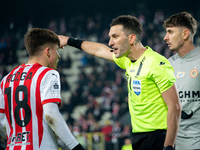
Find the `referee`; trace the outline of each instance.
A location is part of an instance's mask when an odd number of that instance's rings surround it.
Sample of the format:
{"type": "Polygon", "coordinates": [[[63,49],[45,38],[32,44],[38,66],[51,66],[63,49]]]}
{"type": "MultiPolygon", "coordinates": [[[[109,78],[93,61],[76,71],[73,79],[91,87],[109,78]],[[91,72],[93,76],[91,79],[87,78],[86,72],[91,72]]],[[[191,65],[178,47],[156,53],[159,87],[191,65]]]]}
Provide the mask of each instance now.
{"type": "Polygon", "coordinates": [[[126,74],[128,86],[128,95],[129,99],[128,101],[131,118],[133,138],[132,141],[132,148],[135,150],[161,150],[165,149],[167,150],[174,149],[175,142],[180,121],[181,108],[177,93],[175,82],[176,80],[174,76],[172,67],[166,58],[155,52],[148,46],[143,46],[141,42],[142,26],[138,19],[132,16],[126,15],[124,16],[120,16],[114,19],[113,20],[110,25],[109,37],[110,37],[109,45],[112,49],[102,44],[64,36],[60,35],[59,38],[62,46],[69,45],[80,49],[96,57],[103,58],[115,63],[121,68],[126,70],[126,74]]]}

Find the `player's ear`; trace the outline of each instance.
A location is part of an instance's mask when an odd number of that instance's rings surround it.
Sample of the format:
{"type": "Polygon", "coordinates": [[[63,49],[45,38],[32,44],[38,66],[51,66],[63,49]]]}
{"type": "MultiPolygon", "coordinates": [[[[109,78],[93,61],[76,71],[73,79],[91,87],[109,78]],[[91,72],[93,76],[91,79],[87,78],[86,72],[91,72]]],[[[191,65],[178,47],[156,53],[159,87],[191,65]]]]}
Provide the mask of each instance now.
{"type": "Polygon", "coordinates": [[[186,40],[189,38],[190,32],[188,29],[184,29],[183,32],[183,39],[186,40]]]}
{"type": "Polygon", "coordinates": [[[134,44],[136,41],[136,35],[135,34],[131,34],[130,36],[129,34],[129,42],[131,45],[135,45],[134,44]]]}
{"type": "Polygon", "coordinates": [[[45,55],[48,57],[50,57],[50,51],[49,47],[46,47],[44,50],[45,55]]]}

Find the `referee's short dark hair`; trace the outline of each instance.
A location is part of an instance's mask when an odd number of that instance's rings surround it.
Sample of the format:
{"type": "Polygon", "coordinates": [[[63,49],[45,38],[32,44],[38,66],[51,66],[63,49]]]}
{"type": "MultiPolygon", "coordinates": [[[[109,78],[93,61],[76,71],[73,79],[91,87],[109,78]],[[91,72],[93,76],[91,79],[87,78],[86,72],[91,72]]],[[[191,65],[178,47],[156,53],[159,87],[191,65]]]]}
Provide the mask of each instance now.
{"type": "Polygon", "coordinates": [[[140,40],[141,42],[141,36],[142,32],[143,28],[142,30],[142,25],[136,17],[129,15],[122,15],[112,20],[111,24],[110,22],[110,27],[117,25],[122,25],[123,27],[123,29],[125,33],[127,36],[131,34],[135,34],[137,38],[138,43],[140,40]]]}

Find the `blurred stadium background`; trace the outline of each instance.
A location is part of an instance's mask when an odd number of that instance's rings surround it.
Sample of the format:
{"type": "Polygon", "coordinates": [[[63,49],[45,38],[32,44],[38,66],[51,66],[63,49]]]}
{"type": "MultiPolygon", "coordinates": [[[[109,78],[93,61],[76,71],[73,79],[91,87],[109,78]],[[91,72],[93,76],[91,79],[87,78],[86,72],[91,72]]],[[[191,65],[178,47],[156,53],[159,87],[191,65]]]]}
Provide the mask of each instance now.
{"type": "MultiPolygon", "coordinates": [[[[200,0],[169,0],[165,1],[155,0],[126,0],[122,1],[118,0],[103,0],[99,1],[95,0],[27,0],[0,0],[0,11],[0,79],[16,66],[27,61],[28,57],[23,42],[23,37],[27,30],[34,27],[45,28],[49,29],[59,34],[77,37],[92,41],[97,41],[107,45],[109,39],[108,35],[109,25],[112,19],[120,15],[126,15],[128,14],[136,16],[142,22],[144,30],[142,37],[142,44],[150,46],[154,50],[168,58],[172,55],[169,51],[163,39],[165,34],[165,30],[162,26],[164,20],[173,14],[183,11],[189,12],[194,16],[198,23],[198,28],[194,43],[198,47],[200,44],[200,0]]],[[[114,64],[91,56],[74,48],[67,47],[60,51],[62,57],[59,63],[58,70],[60,72],[62,93],[62,104],[60,110],[62,114],[69,126],[72,132],[87,150],[120,150],[124,144],[124,140],[131,137],[131,129],[130,118],[128,110],[126,80],[124,75],[124,71],[119,68],[114,64]]],[[[6,141],[1,136],[0,141],[0,150],[5,148],[6,141]]],[[[67,149],[60,140],[59,143],[60,149],[67,150],[67,149]]]]}

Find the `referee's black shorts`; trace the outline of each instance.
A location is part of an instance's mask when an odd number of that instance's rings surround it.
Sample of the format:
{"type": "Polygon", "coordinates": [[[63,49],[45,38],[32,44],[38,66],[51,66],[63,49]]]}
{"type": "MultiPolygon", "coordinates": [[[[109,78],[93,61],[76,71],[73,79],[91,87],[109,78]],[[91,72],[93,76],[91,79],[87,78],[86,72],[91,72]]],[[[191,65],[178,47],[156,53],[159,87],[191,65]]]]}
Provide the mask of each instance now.
{"type": "Polygon", "coordinates": [[[155,131],[147,132],[137,133],[133,133],[132,136],[132,146],[133,150],[163,150],[164,143],[166,134],[166,130],[157,130],[155,131]]]}

